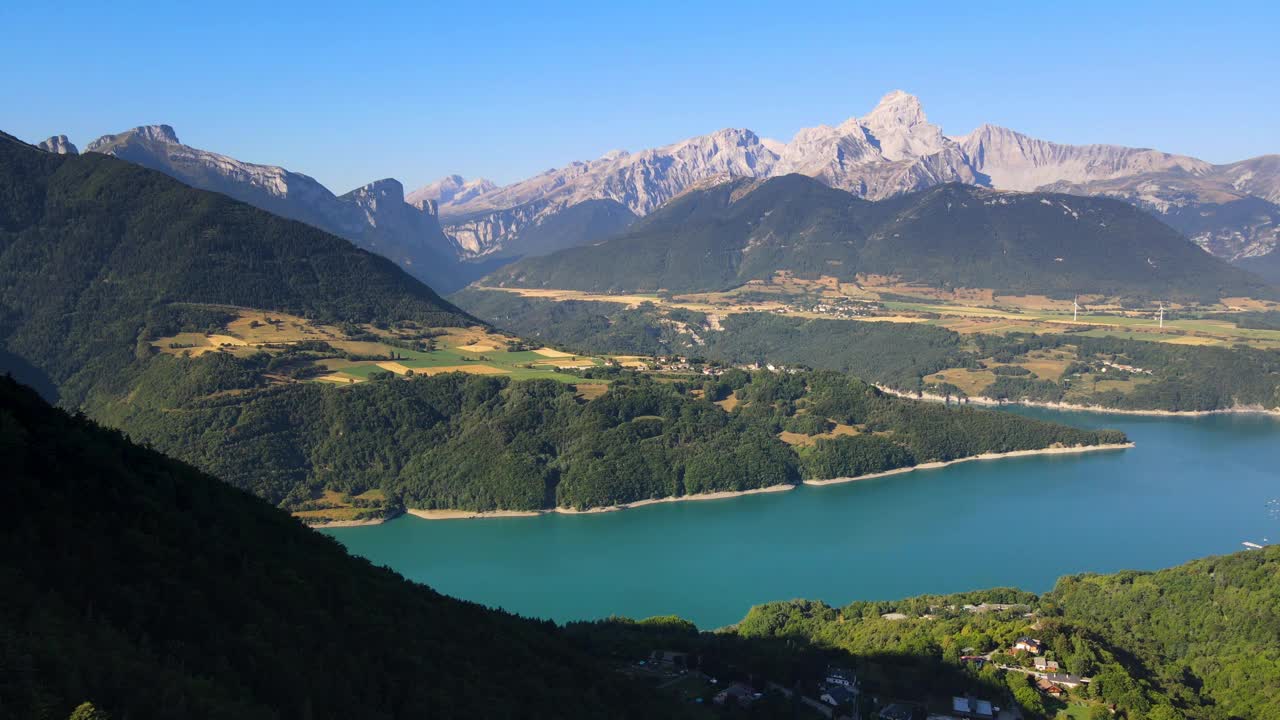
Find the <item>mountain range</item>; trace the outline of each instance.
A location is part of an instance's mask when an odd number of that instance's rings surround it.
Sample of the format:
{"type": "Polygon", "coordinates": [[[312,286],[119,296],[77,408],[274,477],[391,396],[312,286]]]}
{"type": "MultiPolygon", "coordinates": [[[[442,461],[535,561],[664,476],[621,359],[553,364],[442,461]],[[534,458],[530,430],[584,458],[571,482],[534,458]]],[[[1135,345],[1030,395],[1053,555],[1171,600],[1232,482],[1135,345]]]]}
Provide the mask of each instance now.
{"type": "Polygon", "coordinates": [[[954,182],[876,201],[865,200],[804,175],[793,174],[769,179],[745,178],[688,192],[643,218],[618,237],[544,256],[526,258],[497,271],[486,280],[487,285],[561,288],[603,292],[723,290],[785,271],[807,276],[828,275],[849,282],[864,274],[887,275],[936,287],[991,287],[1003,293],[1048,294],[1100,293],[1108,296],[1213,299],[1228,295],[1268,296],[1275,293],[1261,279],[1205,253],[1168,226],[1128,204],[1112,199],[1045,193],[1006,193],[954,182]]]}
{"type": "MultiPolygon", "coordinates": [[[[867,199],[877,200],[951,182],[1015,191],[1050,190],[1072,194],[1117,197],[1152,212],[1214,254],[1230,260],[1267,254],[1275,247],[1280,230],[1280,156],[1267,156],[1219,166],[1191,157],[1112,145],[1065,145],[1037,139],[989,123],[964,136],[950,137],[928,120],[918,98],[897,90],[886,95],[870,113],[832,127],[824,125],[800,130],[788,144],[759,137],[748,130],[725,130],[636,154],[614,151],[593,162],[577,163],[471,197],[440,203],[445,230],[468,253],[514,252],[524,227],[588,199],[614,201],[641,216],[700,182],[733,177],[769,177],[798,172],[867,199]]],[[[578,244],[581,239],[568,238],[565,244],[578,244]]]]}
{"type": "MultiPolygon", "coordinates": [[[[833,126],[821,125],[801,130],[787,143],[762,137],[747,129],[726,129],[635,153],[616,149],[592,161],[575,162],[508,185],[450,175],[406,194],[398,181],[384,178],[339,197],[308,176],[273,166],[252,164],[181,144],[172,128],[162,125],[141,127],[93,141],[84,150],[110,154],[168,173],[193,186],[224,193],[272,212],[320,227],[389,257],[438,290],[448,292],[515,258],[544,254],[610,237],[687,191],[741,177],[762,178],[798,173],[865,199],[880,200],[951,182],[1009,191],[1039,190],[1121,199],[1150,212],[1212,253],[1231,262],[1270,254],[1280,239],[1280,154],[1221,165],[1155,150],[1109,145],[1070,145],[1048,142],[988,123],[963,136],[951,136],[929,121],[918,98],[898,90],[885,95],[871,112],[833,126]]],[[[65,136],[54,136],[40,145],[50,152],[75,152],[65,136]]]]}

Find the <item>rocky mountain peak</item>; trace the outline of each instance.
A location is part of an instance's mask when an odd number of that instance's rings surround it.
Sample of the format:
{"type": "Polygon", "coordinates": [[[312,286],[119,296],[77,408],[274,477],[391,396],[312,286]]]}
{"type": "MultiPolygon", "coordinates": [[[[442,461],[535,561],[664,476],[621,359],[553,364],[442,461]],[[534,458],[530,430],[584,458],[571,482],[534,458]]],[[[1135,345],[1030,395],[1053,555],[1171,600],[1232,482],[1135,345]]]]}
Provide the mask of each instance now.
{"type": "Polygon", "coordinates": [[[181,144],[172,126],[165,124],[160,125],[140,126],[133,131],[143,139],[171,144],[181,144]]]}
{"type": "Polygon", "coordinates": [[[884,96],[873,110],[861,119],[861,124],[871,129],[891,127],[909,127],[928,123],[920,100],[917,97],[901,90],[894,90],[884,96]]]}
{"type": "Polygon", "coordinates": [[[371,182],[352,191],[348,195],[354,197],[375,198],[382,201],[393,201],[399,203],[404,202],[404,196],[403,185],[397,180],[393,178],[385,178],[371,182]]]}
{"type": "Polygon", "coordinates": [[[409,204],[424,210],[429,203],[439,206],[466,202],[482,194],[499,188],[496,184],[485,178],[476,178],[469,181],[459,174],[452,174],[421,187],[406,195],[405,201],[409,204]]]}
{"type": "Polygon", "coordinates": [[[76,146],[70,141],[66,135],[55,135],[39,143],[38,147],[47,152],[54,154],[69,154],[74,155],[79,153],[76,146]]]}
{"type": "Polygon", "coordinates": [[[86,152],[109,152],[111,147],[120,143],[130,140],[140,140],[155,143],[177,145],[181,144],[172,126],[161,124],[155,125],[139,126],[125,132],[112,135],[105,135],[91,142],[86,148],[86,152]]]}

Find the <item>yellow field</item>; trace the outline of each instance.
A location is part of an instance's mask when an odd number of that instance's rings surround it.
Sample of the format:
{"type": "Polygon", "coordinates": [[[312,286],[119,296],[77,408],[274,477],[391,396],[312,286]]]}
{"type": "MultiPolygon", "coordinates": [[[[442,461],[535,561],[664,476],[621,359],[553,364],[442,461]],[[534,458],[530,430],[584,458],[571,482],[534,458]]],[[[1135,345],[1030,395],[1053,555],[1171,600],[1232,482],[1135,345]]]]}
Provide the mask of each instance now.
{"type": "Polygon", "coordinates": [[[352,384],[366,381],[365,379],[343,373],[333,373],[313,378],[318,381],[338,384],[352,384]]]}
{"type": "Polygon", "coordinates": [[[306,340],[322,340],[341,339],[346,336],[336,327],[315,324],[304,318],[283,313],[269,312],[254,310],[238,310],[238,318],[226,325],[229,333],[249,345],[259,345],[267,343],[296,342],[306,340]]]}
{"type": "Polygon", "coordinates": [[[970,396],[980,396],[983,390],[994,382],[996,376],[989,370],[970,371],[962,368],[950,369],[923,378],[926,382],[943,383],[949,383],[959,388],[970,396]]]}
{"type": "MultiPolygon", "coordinates": [[[[341,493],[332,490],[326,489],[316,501],[330,506],[322,509],[293,511],[292,515],[308,522],[343,521],[354,520],[359,513],[366,512],[371,508],[360,508],[346,502],[341,493]]],[[[382,490],[374,489],[356,496],[357,499],[382,503],[386,502],[386,497],[382,490]]]]}
{"type": "Polygon", "coordinates": [[[409,372],[410,368],[407,367],[400,363],[391,361],[376,362],[377,367],[393,372],[399,375],[403,375],[409,372]]]}
{"type": "Polygon", "coordinates": [[[609,357],[618,363],[622,367],[626,368],[643,369],[649,366],[651,360],[642,356],[619,355],[609,357]]]}
{"type": "Polygon", "coordinates": [[[1026,359],[1013,364],[1031,371],[1039,379],[1051,380],[1055,381],[1059,380],[1066,369],[1075,359],[1075,355],[1061,351],[1034,351],[1027,355],[1026,359]]]}
{"type": "Polygon", "coordinates": [[[595,399],[606,393],[608,389],[608,385],[604,383],[580,383],[574,386],[577,396],[587,401],[595,399]]]}
{"type": "Polygon", "coordinates": [[[498,345],[486,342],[474,342],[470,344],[455,347],[456,350],[472,353],[494,352],[498,350],[498,345]]]}
{"type": "Polygon", "coordinates": [[[791,446],[807,446],[814,445],[820,439],[829,439],[845,435],[857,435],[859,430],[849,425],[837,423],[832,430],[812,436],[785,431],[779,433],[779,439],[791,446]]]}
{"type": "Polygon", "coordinates": [[[491,332],[480,326],[474,326],[466,328],[446,328],[442,334],[434,339],[442,346],[463,351],[490,352],[498,350],[503,343],[516,339],[499,333],[491,332]]]}
{"type": "Polygon", "coordinates": [[[717,401],[714,403],[727,412],[731,412],[738,406],[739,401],[736,395],[731,395],[723,400],[717,401]]]}
{"type": "Polygon", "coordinates": [[[329,341],[332,346],[338,349],[357,355],[363,355],[367,356],[378,355],[382,355],[385,351],[385,347],[382,343],[371,341],[361,341],[340,340],[336,341],[329,341]]]}
{"type": "Polygon", "coordinates": [[[1162,341],[1171,344],[1205,346],[1222,344],[1220,341],[1211,337],[1187,335],[1183,336],[1175,337],[1162,341]]]}
{"type": "MultiPolygon", "coordinates": [[[[856,320],[867,322],[885,322],[902,323],[906,324],[911,323],[924,323],[929,322],[928,318],[897,315],[884,315],[882,316],[875,316],[857,317],[856,320]]],[[[808,313],[796,313],[796,315],[815,315],[808,313]]],[[[816,315],[818,318],[822,315],[816,315]]]]}
{"type": "Polygon", "coordinates": [[[595,363],[589,359],[580,359],[576,360],[570,359],[557,359],[553,360],[542,361],[535,363],[535,367],[581,368],[586,367],[594,367],[595,363]]]}
{"type": "Polygon", "coordinates": [[[575,357],[570,353],[566,353],[548,347],[544,347],[532,351],[536,354],[551,358],[564,358],[575,357]]]}
{"type": "Polygon", "coordinates": [[[482,375],[508,374],[509,371],[488,365],[479,363],[469,363],[461,365],[420,368],[414,368],[415,374],[435,375],[453,372],[459,372],[482,375]]]}

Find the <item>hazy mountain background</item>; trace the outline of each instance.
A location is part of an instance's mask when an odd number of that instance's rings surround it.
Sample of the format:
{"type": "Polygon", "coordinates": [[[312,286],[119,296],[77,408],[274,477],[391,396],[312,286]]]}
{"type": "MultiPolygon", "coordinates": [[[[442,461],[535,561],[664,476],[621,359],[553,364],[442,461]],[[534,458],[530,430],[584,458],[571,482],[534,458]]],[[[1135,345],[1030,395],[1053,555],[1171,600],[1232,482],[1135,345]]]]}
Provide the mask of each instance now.
{"type": "MultiPolygon", "coordinates": [[[[1214,255],[1235,263],[1272,254],[1280,236],[1280,156],[1270,155],[1222,165],[1151,149],[1106,145],[1065,145],[1035,138],[988,123],[963,136],[950,136],[929,120],[918,97],[894,90],[863,116],[800,130],[788,143],[761,137],[748,129],[725,129],[639,152],[612,151],[595,160],[575,162],[502,187],[486,179],[451,175],[407,193],[398,181],[384,178],[338,196],[305,174],[274,166],[250,163],[182,144],[171,126],[143,126],[92,141],[84,151],[110,154],[169,174],[195,187],[217,191],[280,215],[306,222],[391,258],[414,275],[443,292],[449,292],[516,258],[543,255],[609,238],[688,191],[738,178],[764,178],[799,173],[863,199],[882,200],[950,182],[1021,193],[1038,190],[1121,199],[1154,215],[1214,255]]],[[[76,149],[65,136],[53,136],[40,145],[51,153],[74,153],[76,149]]]]}

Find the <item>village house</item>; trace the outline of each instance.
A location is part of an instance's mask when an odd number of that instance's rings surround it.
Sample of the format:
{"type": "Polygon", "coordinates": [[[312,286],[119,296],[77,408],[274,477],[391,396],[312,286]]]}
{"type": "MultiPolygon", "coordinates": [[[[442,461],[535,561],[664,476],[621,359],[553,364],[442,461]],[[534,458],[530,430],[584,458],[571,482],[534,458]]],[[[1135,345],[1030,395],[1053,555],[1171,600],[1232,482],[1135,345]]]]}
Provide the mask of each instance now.
{"type": "Polygon", "coordinates": [[[1030,610],[1030,606],[1023,604],[989,603],[984,603],[977,605],[963,604],[963,609],[968,612],[978,613],[995,612],[1015,610],[1030,610]]]}
{"type": "Polygon", "coordinates": [[[838,666],[828,666],[825,673],[824,682],[828,685],[837,685],[852,689],[857,687],[857,681],[856,676],[853,671],[847,668],[838,666]]]}
{"type": "Polygon", "coordinates": [[[1045,677],[1050,682],[1058,686],[1066,688],[1075,688],[1087,683],[1089,679],[1067,673],[1051,673],[1045,677]]]}
{"type": "Polygon", "coordinates": [[[1042,692],[1054,697],[1059,697],[1065,692],[1062,688],[1045,678],[1038,679],[1036,684],[1038,689],[1042,692]]]}
{"type": "Polygon", "coordinates": [[[751,686],[744,683],[735,682],[724,689],[713,697],[713,702],[719,705],[725,705],[731,701],[738,706],[742,707],[750,704],[760,697],[760,694],[751,686]]]}
{"type": "Polygon", "coordinates": [[[1016,642],[1013,647],[1014,652],[1026,652],[1034,654],[1040,654],[1044,648],[1044,644],[1040,640],[1024,636],[1019,638],[1016,642]]]}
{"type": "Polygon", "coordinates": [[[848,707],[853,705],[858,697],[858,693],[846,687],[838,685],[832,685],[822,692],[819,699],[823,702],[834,707],[848,707]]]}
{"type": "Polygon", "coordinates": [[[684,670],[690,667],[688,654],[682,652],[653,650],[649,660],[650,664],[661,667],[671,668],[684,670]]]}
{"type": "Polygon", "coordinates": [[[964,655],[960,657],[960,662],[968,664],[973,664],[980,668],[989,660],[986,657],[981,655],[964,655]]]}
{"type": "Polygon", "coordinates": [[[1060,667],[1058,662],[1044,657],[1036,657],[1034,660],[1034,666],[1038,671],[1055,673],[1059,671],[1060,667]]]}
{"type": "Polygon", "coordinates": [[[914,706],[903,703],[893,703],[879,710],[878,717],[882,720],[911,720],[914,716],[914,706]]]}
{"type": "Polygon", "coordinates": [[[952,713],[963,718],[971,718],[979,720],[990,720],[995,717],[996,710],[991,701],[968,697],[952,697],[952,713]]]}

